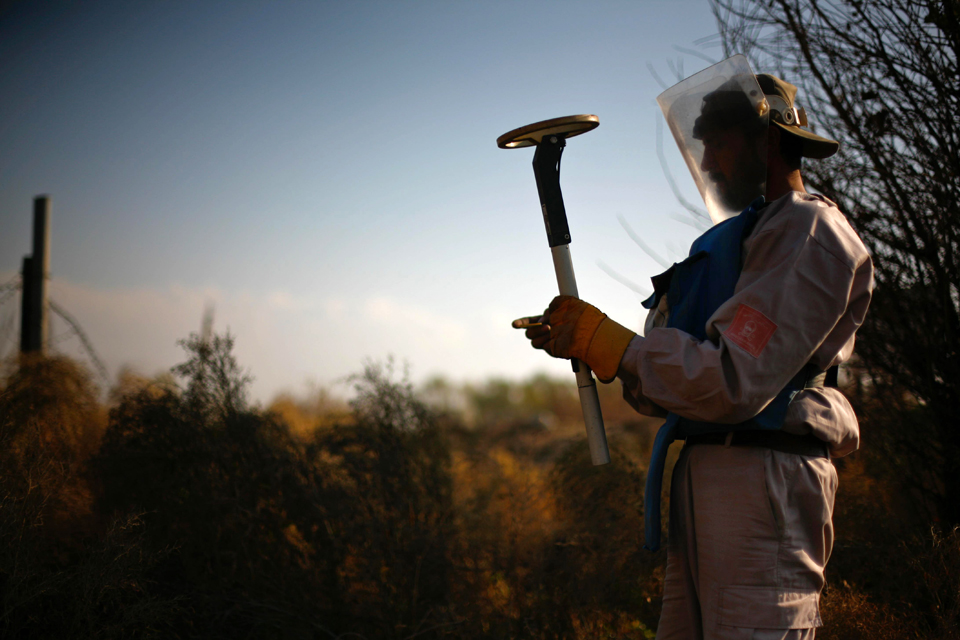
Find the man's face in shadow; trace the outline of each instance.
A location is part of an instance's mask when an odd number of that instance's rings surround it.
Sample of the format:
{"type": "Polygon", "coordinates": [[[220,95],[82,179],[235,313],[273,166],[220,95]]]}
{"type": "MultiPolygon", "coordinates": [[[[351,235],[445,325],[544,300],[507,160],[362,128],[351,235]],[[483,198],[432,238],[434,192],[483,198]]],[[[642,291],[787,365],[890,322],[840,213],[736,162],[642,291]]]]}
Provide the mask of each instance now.
{"type": "Polygon", "coordinates": [[[731,210],[739,211],[745,208],[757,197],[763,194],[763,188],[766,178],[766,158],[762,157],[760,152],[761,144],[756,136],[749,136],[738,126],[722,129],[715,129],[704,133],[702,137],[704,152],[700,167],[701,172],[716,185],[716,192],[722,204],[731,210]]]}

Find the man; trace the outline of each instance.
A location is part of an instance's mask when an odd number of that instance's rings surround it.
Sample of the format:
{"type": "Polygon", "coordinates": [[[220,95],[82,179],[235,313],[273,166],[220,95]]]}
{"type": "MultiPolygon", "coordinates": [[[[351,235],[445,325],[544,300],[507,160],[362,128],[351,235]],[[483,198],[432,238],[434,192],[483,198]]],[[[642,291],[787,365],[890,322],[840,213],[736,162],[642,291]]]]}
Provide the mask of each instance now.
{"type": "Polygon", "coordinates": [[[793,106],[797,88],[771,75],[754,76],[740,55],[684,81],[657,98],[713,218],[722,221],[694,242],[690,257],[656,278],[643,338],[614,322],[592,306],[571,296],[554,298],[542,318],[543,326],[526,329],[533,346],[556,357],[581,359],[606,383],[619,376],[626,399],[642,414],[668,416],[655,444],[647,481],[647,546],[659,546],[659,490],[667,445],[677,437],[687,440],[673,471],[666,581],[658,638],[811,638],[820,624],[819,597],[833,540],[832,513],[837,477],[829,456],[843,456],[859,447],[858,423],[849,403],[836,388],[836,367],[852,355],[855,333],[865,317],[873,286],[871,257],[833,202],[805,191],[800,170],[802,157],[821,159],[836,153],[839,144],[803,129],[805,115],[793,106]]]}

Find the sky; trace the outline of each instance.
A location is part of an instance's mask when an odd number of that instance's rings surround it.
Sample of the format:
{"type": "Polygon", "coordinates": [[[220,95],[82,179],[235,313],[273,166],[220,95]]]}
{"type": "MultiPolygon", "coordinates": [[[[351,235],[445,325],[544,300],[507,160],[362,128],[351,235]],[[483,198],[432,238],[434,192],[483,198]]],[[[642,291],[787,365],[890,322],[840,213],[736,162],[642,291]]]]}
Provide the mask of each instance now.
{"type": "MultiPolygon", "coordinates": [[[[665,86],[722,58],[707,0],[565,1],[165,1],[111,2],[16,2],[0,12],[0,285],[15,277],[31,247],[32,199],[43,193],[52,199],[51,299],[78,320],[112,377],[124,366],[151,376],[183,360],[177,341],[199,330],[205,306],[214,307],[214,330],[234,334],[236,356],[254,378],[250,395],[259,402],[312,385],[334,386],[368,362],[396,358],[417,382],[439,375],[457,383],[496,377],[520,379],[537,372],[570,377],[569,364],[531,349],[509,320],[540,312],[558,292],[531,168],[532,149],[500,150],[495,139],[507,131],[539,120],[582,113],[597,114],[600,128],[569,141],[560,170],[580,296],[635,331],[643,324],[642,296],[618,281],[625,278],[644,289],[664,267],[633,242],[621,219],[668,264],[681,257],[698,233],[669,188],[656,152],[660,114],[655,99],[665,86]]],[[[16,295],[0,306],[0,356],[18,348],[19,312],[16,295]]],[[[663,133],[666,161],[685,196],[696,201],[698,194],[668,133],[663,133]]],[[[50,348],[84,360],[80,342],[65,323],[54,317],[50,348]]]]}

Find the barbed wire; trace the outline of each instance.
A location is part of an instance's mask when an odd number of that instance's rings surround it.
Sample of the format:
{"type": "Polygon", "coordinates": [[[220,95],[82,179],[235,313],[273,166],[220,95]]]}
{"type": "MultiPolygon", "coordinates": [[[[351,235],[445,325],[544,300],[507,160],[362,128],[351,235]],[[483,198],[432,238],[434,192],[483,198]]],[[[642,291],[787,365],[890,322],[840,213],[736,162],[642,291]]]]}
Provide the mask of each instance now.
{"type": "Polygon", "coordinates": [[[49,309],[58,315],[71,326],[81,342],[88,355],[104,382],[109,383],[109,379],[107,369],[96,353],[91,342],[78,322],[64,309],[52,300],[48,300],[49,309]]]}
{"type": "MultiPolygon", "coordinates": [[[[11,351],[19,349],[19,341],[11,337],[16,316],[16,310],[14,309],[4,317],[3,327],[0,330],[1,341],[0,339],[0,360],[6,360],[8,353],[8,344],[12,344],[13,348],[11,351]]],[[[0,308],[22,288],[22,284],[20,274],[17,274],[7,282],[0,286],[0,308]]]]}
{"type": "MultiPolygon", "coordinates": [[[[82,346],[102,379],[109,385],[109,377],[106,367],[97,354],[91,342],[77,320],[62,307],[52,300],[48,299],[48,307],[68,324],[72,329],[50,338],[48,345],[52,347],[66,340],[74,334],[78,336],[82,346]]],[[[16,274],[15,276],[0,286],[0,308],[19,291],[22,290],[22,278],[20,274],[16,274]]],[[[0,331],[0,357],[5,354],[7,343],[17,344],[16,340],[11,338],[10,335],[16,313],[8,315],[0,331]]]]}
{"type": "Polygon", "coordinates": [[[16,274],[9,280],[4,284],[0,286],[0,292],[6,291],[6,290],[14,288],[20,288],[22,279],[20,273],[16,274]]]}
{"type": "Polygon", "coordinates": [[[18,341],[10,335],[13,331],[13,327],[16,315],[15,312],[6,315],[1,332],[3,337],[3,341],[18,344],[18,341]]]}
{"type": "Polygon", "coordinates": [[[52,347],[65,341],[69,339],[75,335],[75,331],[70,327],[68,330],[60,332],[59,334],[50,336],[47,342],[48,347],[52,347]]]}
{"type": "Polygon", "coordinates": [[[4,304],[9,299],[13,297],[18,291],[22,289],[22,284],[18,275],[0,287],[0,305],[4,304]]]}
{"type": "Polygon", "coordinates": [[[6,360],[8,353],[7,349],[8,343],[14,345],[14,349],[19,349],[19,342],[15,339],[11,337],[16,316],[15,310],[5,316],[2,327],[0,330],[0,336],[3,336],[0,340],[0,361],[6,360]]]}

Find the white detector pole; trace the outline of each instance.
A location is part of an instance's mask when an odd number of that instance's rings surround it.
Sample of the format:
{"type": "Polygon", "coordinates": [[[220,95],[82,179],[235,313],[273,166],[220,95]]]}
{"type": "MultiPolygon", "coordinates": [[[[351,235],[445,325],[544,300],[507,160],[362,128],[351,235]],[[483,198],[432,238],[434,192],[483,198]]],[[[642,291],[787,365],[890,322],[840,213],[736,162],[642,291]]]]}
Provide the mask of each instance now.
{"type": "MultiPolygon", "coordinates": [[[[569,246],[571,240],[559,183],[560,158],[567,138],[592,130],[599,124],[599,119],[591,114],[553,119],[536,123],[511,131],[498,138],[498,146],[505,148],[537,146],[533,164],[544,221],[555,268],[560,294],[579,297],[569,246]]],[[[595,379],[586,364],[573,359],[572,364],[576,376],[579,395],[593,464],[600,465],[610,462],[609,453],[595,379]]]]}
{"type": "MultiPolygon", "coordinates": [[[[573,364],[586,428],[592,463],[598,465],[609,463],[610,459],[596,383],[589,368],[582,362],[574,359],[573,364]]],[[[560,294],[573,296],[579,298],[570,252],[569,245],[565,244],[551,248],[560,294]]]]}

